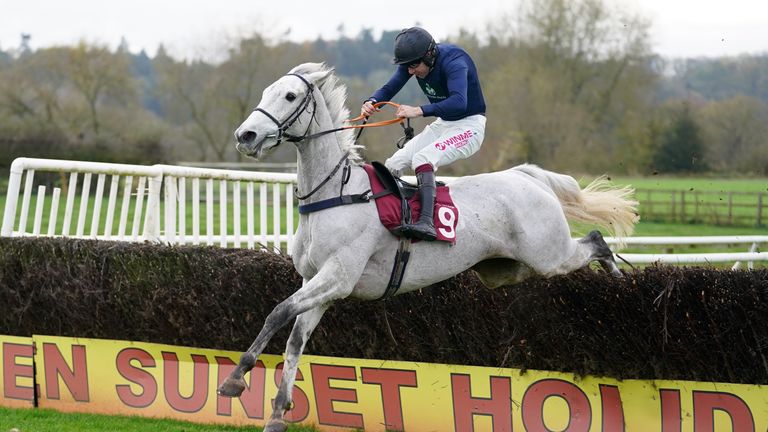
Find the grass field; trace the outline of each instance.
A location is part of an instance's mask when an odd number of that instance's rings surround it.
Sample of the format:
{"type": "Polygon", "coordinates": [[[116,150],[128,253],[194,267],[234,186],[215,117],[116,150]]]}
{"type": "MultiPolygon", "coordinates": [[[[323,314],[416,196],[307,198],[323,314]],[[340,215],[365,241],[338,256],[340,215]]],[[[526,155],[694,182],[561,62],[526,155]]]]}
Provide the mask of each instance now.
{"type": "Polygon", "coordinates": [[[632,185],[636,190],[636,198],[640,201],[639,213],[648,221],[700,223],[714,225],[757,226],[768,226],[768,179],[673,178],[652,178],[618,178],[614,180],[617,184],[632,185]]]}
{"type": "MultiPolygon", "coordinates": [[[[241,427],[218,425],[204,425],[172,420],[162,420],[139,417],[111,416],[94,414],[62,413],[48,409],[12,409],[0,407],[0,432],[8,432],[14,428],[21,432],[155,432],[231,432],[262,431],[261,427],[241,427]]],[[[315,428],[297,425],[290,425],[288,432],[318,432],[315,428]]]]}
{"type": "Polygon", "coordinates": [[[768,178],[754,178],[744,179],[722,178],[682,177],[653,176],[651,177],[616,177],[611,179],[614,183],[622,185],[630,185],[637,189],[667,189],[718,192],[768,192],[768,178]]]}

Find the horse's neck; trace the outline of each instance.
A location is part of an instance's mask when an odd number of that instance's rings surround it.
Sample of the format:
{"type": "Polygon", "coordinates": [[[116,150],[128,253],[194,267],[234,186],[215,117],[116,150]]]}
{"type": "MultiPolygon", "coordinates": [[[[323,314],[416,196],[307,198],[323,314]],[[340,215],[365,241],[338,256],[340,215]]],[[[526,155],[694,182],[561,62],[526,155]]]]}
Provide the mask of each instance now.
{"type": "MultiPolygon", "coordinates": [[[[341,146],[337,133],[331,133],[301,143],[298,151],[297,164],[297,176],[299,194],[304,195],[308,194],[331,174],[345,153],[341,146]]],[[[343,161],[342,166],[336,171],[331,179],[314,194],[306,200],[302,201],[302,205],[333,197],[338,196],[343,172],[343,161]]],[[[310,134],[335,128],[326,112],[318,113],[317,124],[311,129],[310,134]]]]}

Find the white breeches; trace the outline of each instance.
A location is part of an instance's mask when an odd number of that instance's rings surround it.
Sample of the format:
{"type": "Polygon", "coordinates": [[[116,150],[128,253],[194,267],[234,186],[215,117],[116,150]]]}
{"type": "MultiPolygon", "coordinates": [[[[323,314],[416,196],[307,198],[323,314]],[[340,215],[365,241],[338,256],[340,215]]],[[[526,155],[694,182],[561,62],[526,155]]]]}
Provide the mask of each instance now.
{"type": "Polygon", "coordinates": [[[486,117],[482,115],[476,115],[455,121],[448,121],[438,118],[396,152],[385,162],[386,167],[392,171],[402,172],[407,167],[414,169],[421,165],[429,163],[436,169],[440,166],[445,166],[458,160],[468,158],[479,150],[483,141],[485,132],[486,117]]]}

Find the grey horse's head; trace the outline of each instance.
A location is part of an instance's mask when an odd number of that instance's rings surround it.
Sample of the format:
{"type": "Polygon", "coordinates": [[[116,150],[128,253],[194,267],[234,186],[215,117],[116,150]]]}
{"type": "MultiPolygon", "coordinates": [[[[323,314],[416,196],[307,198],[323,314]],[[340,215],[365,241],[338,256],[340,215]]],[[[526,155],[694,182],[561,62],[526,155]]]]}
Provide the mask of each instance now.
{"type": "Polygon", "coordinates": [[[299,72],[308,68],[294,68],[292,72],[282,77],[265,89],[257,107],[249,116],[234,132],[237,141],[236,150],[247,156],[257,159],[268,153],[285,141],[299,141],[309,133],[313,117],[317,114],[318,104],[317,98],[319,94],[316,88],[334,71],[320,66],[317,71],[306,73],[299,72]]]}

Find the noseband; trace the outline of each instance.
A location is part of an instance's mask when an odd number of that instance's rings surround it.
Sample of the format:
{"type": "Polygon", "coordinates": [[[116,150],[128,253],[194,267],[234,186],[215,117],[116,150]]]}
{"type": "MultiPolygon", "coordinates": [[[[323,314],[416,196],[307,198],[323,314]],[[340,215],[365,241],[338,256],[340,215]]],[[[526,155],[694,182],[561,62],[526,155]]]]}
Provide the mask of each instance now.
{"type": "Polygon", "coordinates": [[[316,107],[316,101],[314,97],[314,85],[305,78],[298,74],[290,73],[286,75],[291,75],[299,78],[307,85],[308,91],[304,98],[296,108],[285,120],[281,122],[264,109],[258,107],[253,110],[261,112],[276,124],[278,129],[276,134],[269,137],[277,137],[277,145],[280,145],[284,136],[288,142],[300,142],[307,138],[310,126],[315,117],[316,107]],[[302,136],[290,135],[287,131],[298,119],[301,115],[308,107],[312,102],[312,117],[308,123],[307,128],[302,136]]]}

